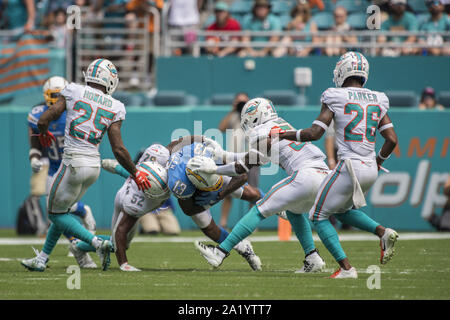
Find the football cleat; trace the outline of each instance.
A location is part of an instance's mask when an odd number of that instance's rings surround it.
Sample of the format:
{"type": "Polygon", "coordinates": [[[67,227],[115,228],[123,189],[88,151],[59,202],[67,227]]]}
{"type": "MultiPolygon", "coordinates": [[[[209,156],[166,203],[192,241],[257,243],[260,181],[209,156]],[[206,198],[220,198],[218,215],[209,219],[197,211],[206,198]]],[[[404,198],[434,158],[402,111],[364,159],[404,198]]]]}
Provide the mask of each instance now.
{"type": "Polygon", "coordinates": [[[244,257],[249,264],[252,269],[256,271],[261,271],[262,269],[262,264],[260,259],[255,253],[249,240],[245,239],[244,239],[235,246],[234,249],[243,257],[244,257]]]}
{"type": "Polygon", "coordinates": [[[83,219],[83,224],[87,230],[91,232],[93,234],[95,234],[96,230],[96,222],[93,215],[91,208],[87,205],[84,205],[85,211],[85,215],[83,219]]]}
{"type": "Polygon", "coordinates": [[[141,270],[132,266],[127,263],[125,263],[120,266],[120,270],[128,272],[136,272],[141,271],[141,270]]]}
{"type": "Polygon", "coordinates": [[[223,260],[230,254],[226,254],[218,249],[218,248],[212,245],[206,245],[203,243],[198,241],[194,241],[195,246],[200,253],[207,261],[207,262],[215,268],[219,267],[222,264],[223,260]]]}
{"type": "Polygon", "coordinates": [[[317,249],[305,256],[304,264],[300,270],[295,271],[295,273],[311,273],[318,272],[322,271],[325,266],[325,262],[319,254],[317,250],[317,249]]]}
{"type": "Polygon", "coordinates": [[[105,271],[109,268],[110,262],[110,255],[112,248],[112,243],[108,240],[103,240],[99,248],[97,248],[96,252],[100,259],[102,270],[105,271]]]}
{"type": "Polygon", "coordinates": [[[394,245],[397,240],[398,236],[398,233],[394,230],[386,227],[384,235],[381,237],[380,241],[381,253],[380,258],[380,262],[381,264],[385,264],[389,261],[390,261],[394,254],[395,254],[395,250],[394,245]]]}
{"type": "Polygon", "coordinates": [[[39,257],[39,251],[34,248],[33,249],[36,255],[36,257],[30,259],[26,259],[21,261],[21,265],[22,265],[31,271],[37,271],[42,272],[46,269],[46,265],[49,259],[48,258],[45,262],[42,258],[39,257]]]}
{"type": "Polygon", "coordinates": [[[330,277],[331,278],[335,279],[354,278],[354,279],[358,278],[357,272],[355,268],[353,267],[352,266],[349,270],[345,270],[341,268],[340,268],[333,273],[330,277]]]}
{"type": "Polygon", "coordinates": [[[69,246],[69,250],[73,255],[73,256],[76,260],[79,266],[82,268],[90,269],[97,268],[97,266],[90,256],[89,253],[83,251],[78,248],[77,245],[78,241],[72,241],[69,246]]]}

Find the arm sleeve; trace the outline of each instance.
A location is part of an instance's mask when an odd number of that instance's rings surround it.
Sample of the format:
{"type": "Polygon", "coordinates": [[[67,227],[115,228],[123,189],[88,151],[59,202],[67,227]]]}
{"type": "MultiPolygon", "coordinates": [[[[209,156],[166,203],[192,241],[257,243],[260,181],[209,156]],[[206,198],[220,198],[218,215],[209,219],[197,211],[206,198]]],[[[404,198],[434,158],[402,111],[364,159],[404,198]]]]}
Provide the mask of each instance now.
{"type": "Polygon", "coordinates": [[[386,115],[388,111],[390,106],[389,103],[389,99],[384,92],[381,96],[381,103],[380,101],[381,110],[380,121],[386,115]]]}
{"type": "Polygon", "coordinates": [[[128,178],[130,175],[128,171],[119,164],[114,168],[116,173],[117,174],[125,178],[128,178]]]}

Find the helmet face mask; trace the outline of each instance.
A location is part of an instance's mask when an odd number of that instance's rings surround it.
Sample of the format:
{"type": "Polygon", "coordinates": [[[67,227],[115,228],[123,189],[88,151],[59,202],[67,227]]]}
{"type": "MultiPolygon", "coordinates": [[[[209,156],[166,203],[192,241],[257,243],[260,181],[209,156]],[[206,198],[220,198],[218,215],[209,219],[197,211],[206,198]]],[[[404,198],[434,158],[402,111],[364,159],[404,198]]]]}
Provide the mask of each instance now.
{"type": "Polygon", "coordinates": [[[278,115],[271,101],[267,99],[263,98],[255,98],[250,100],[246,103],[242,109],[241,114],[241,126],[245,134],[248,135],[249,131],[258,126],[265,123],[270,120],[278,118],[278,115]]]}
{"type": "Polygon", "coordinates": [[[50,78],[44,83],[43,90],[44,99],[45,99],[47,106],[51,106],[56,103],[60,95],[60,91],[68,84],[67,80],[62,77],[58,76],[55,76],[50,78]]]}
{"type": "Polygon", "coordinates": [[[118,74],[117,70],[113,63],[106,59],[97,59],[90,64],[85,72],[83,72],[86,83],[93,83],[98,84],[104,86],[107,94],[112,95],[117,87],[119,81],[118,74]]]}
{"type": "Polygon", "coordinates": [[[337,63],[335,68],[333,72],[333,81],[337,87],[342,87],[346,79],[353,76],[360,77],[364,79],[364,84],[367,82],[369,74],[369,64],[366,58],[362,54],[358,52],[354,52],[350,51],[341,56],[337,63]]]}

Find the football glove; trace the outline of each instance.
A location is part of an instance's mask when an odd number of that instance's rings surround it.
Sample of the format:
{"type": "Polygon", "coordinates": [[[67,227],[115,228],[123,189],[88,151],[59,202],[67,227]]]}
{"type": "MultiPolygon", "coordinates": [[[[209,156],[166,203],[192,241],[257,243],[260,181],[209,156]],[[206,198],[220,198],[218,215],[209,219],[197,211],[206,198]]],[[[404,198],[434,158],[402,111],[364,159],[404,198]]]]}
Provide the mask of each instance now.
{"type": "Polygon", "coordinates": [[[148,189],[152,187],[151,186],[150,182],[147,178],[148,174],[145,173],[145,172],[138,170],[137,170],[133,178],[133,179],[138,187],[139,190],[143,191],[148,189]]]}
{"type": "Polygon", "coordinates": [[[35,157],[33,157],[30,162],[32,170],[32,172],[36,173],[40,171],[43,165],[42,161],[39,159],[35,157]]]}
{"type": "Polygon", "coordinates": [[[103,159],[101,162],[101,164],[102,168],[109,172],[114,173],[116,173],[115,168],[118,164],[119,164],[117,160],[113,159],[103,159]]]}
{"type": "Polygon", "coordinates": [[[51,132],[47,131],[46,133],[40,133],[38,137],[39,141],[42,146],[47,148],[51,146],[52,142],[56,140],[54,136],[51,132]]]}
{"type": "Polygon", "coordinates": [[[193,172],[195,173],[204,172],[209,174],[213,174],[216,173],[217,169],[217,165],[214,163],[210,161],[205,161],[206,157],[195,157],[190,160],[191,167],[193,172]]]}

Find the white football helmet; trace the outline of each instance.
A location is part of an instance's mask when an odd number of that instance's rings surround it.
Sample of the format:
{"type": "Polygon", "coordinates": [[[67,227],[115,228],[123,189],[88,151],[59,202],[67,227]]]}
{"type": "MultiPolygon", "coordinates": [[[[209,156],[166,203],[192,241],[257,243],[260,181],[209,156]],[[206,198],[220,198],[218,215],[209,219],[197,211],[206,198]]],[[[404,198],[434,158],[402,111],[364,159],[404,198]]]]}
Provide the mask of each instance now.
{"type": "Polygon", "coordinates": [[[369,64],[367,60],[361,53],[357,52],[350,51],[341,56],[337,63],[335,68],[333,72],[334,76],[333,82],[335,83],[336,87],[342,87],[343,83],[348,77],[355,76],[362,77],[364,80],[363,86],[367,82],[369,74],[369,64]]]}
{"type": "Polygon", "coordinates": [[[157,162],[142,162],[137,165],[138,169],[148,174],[148,180],[150,181],[151,187],[145,190],[144,192],[147,197],[151,199],[159,199],[168,198],[170,194],[170,190],[169,190],[167,182],[168,182],[168,177],[167,170],[157,162]]]}
{"type": "Polygon", "coordinates": [[[118,74],[117,70],[113,63],[106,59],[101,58],[94,61],[88,66],[87,71],[83,73],[86,83],[90,82],[98,84],[104,86],[107,94],[112,95],[117,87],[119,81],[118,74]]]}
{"type": "Polygon", "coordinates": [[[170,153],[168,149],[164,146],[160,144],[153,144],[147,148],[144,153],[141,157],[139,161],[139,162],[144,161],[155,161],[161,165],[161,166],[166,167],[168,161],[170,156],[170,153]]]}
{"type": "Polygon", "coordinates": [[[58,76],[53,76],[48,79],[44,84],[43,89],[43,93],[47,106],[50,106],[54,104],[58,99],[60,95],[60,91],[68,84],[68,81],[62,77],[58,76]]]}
{"type": "Polygon", "coordinates": [[[247,135],[250,130],[261,124],[263,124],[270,120],[278,118],[278,115],[271,101],[267,99],[263,98],[255,98],[248,101],[244,106],[241,112],[241,126],[244,131],[247,135]]]}
{"type": "Polygon", "coordinates": [[[199,163],[202,163],[202,165],[215,166],[214,160],[208,157],[200,156],[196,156],[191,158],[186,165],[186,174],[188,178],[194,185],[198,189],[202,191],[217,191],[222,187],[223,183],[223,176],[213,173],[212,174],[197,170],[199,167],[199,163]]]}

